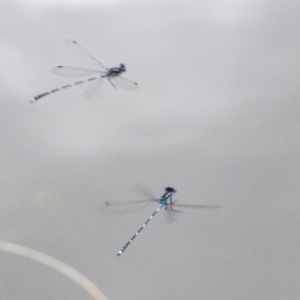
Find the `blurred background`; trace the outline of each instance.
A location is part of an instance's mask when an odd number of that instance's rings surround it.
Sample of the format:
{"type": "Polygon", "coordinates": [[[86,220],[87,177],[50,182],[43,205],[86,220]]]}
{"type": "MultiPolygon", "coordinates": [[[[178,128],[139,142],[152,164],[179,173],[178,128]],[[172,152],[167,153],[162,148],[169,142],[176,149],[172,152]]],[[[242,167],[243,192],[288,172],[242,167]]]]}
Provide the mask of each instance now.
{"type": "MultiPolygon", "coordinates": [[[[138,1],[134,0],[10,1],[2,0],[0,4],[1,65],[0,130],[0,240],[31,248],[51,256],[76,269],[98,286],[108,299],[163,299],[298,300],[300,296],[299,220],[300,112],[298,79],[300,74],[299,6],[297,1],[239,0],[138,1]],[[44,97],[32,105],[29,101],[34,96],[75,80],[54,75],[51,70],[58,65],[93,68],[77,58],[65,46],[66,39],[74,39],[109,68],[124,63],[127,67],[126,77],[140,83],[137,91],[116,90],[107,82],[101,83],[101,91],[90,100],[85,99],[88,83],[44,97]],[[154,203],[140,209],[124,209],[115,214],[102,209],[104,201],[148,200],[145,189],[159,199],[166,185],[174,186],[178,191],[175,198],[180,204],[222,205],[221,209],[185,210],[166,223],[166,212],[162,210],[120,258],[115,255],[157,207],[154,203]]],[[[0,299],[20,300],[91,299],[79,286],[55,271],[28,259],[0,250],[0,299]]]]}

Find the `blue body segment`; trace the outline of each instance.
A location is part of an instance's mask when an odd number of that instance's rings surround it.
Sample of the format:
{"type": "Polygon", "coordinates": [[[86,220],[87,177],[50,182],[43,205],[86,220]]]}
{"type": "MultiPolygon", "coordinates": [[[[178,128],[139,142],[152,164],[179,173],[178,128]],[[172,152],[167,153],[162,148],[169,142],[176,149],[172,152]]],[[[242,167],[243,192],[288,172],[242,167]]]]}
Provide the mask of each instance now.
{"type": "Polygon", "coordinates": [[[127,248],[139,234],[154,217],[162,208],[168,204],[172,204],[172,194],[176,192],[176,190],[172,188],[168,187],[164,189],[166,191],[161,197],[159,200],[159,204],[160,204],[155,211],[140,228],[128,242],[119,250],[117,254],[118,256],[122,255],[127,248]]]}
{"type": "Polygon", "coordinates": [[[156,210],[147,220],[141,227],[127,243],[118,251],[117,255],[119,256],[123,254],[123,253],[126,249],[133,241],[139,234],[142,230],[144,228],[145,228],[148,223],[154,218],[155,214],[157,214],[165,204],[160,204],[160,205],[156,210]]]}

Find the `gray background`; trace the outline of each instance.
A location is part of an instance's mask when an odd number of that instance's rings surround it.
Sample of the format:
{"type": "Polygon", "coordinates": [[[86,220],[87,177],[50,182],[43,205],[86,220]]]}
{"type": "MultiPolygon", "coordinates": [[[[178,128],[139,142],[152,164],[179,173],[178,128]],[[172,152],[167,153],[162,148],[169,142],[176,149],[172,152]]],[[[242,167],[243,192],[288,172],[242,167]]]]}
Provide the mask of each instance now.
{"type": "MultiPolygon", "coordinates": [[[[166,0],[130,1],[4,1],[0,2],[1,66],[0,133],[1,138],[0,159],[0,239],[26,246],[55,257],[78,270],[94,282],[109,299],[159,299],[298,300],[300,296],[299,219],[299,77],[300,73],[299,52],[300,48],[299,27],[300,14],[298,1],[237,0],[215,1],[204,0],[170,1],[166,0]],[[93,101],[86,100],[83,85],[48,96],[33,104],[28,103],[32,96],[73,81],[52,74],[51,69],[58,65],[90,67],[70,53],[63,43],[68,38],[76,40],[107,66],[115,66],[123,61],[128,68],[127,77],[140,83],[137,91],[114,90],[107,82],[103,83],[101,94],[93,101]],[[170,223],[166,222],[164,211],[160,212],[122,256],[117,258],[116,253],[156,208],[155,204],[127,213],[109,214],[100,209],[104,201],[128,201],[148,198],[135,189],[136,184],[144,186],[159,198],[165,185],[171,185],[179,189],[176,198],[182,203],[224,205],[220,210],[186,210],[170,223]]],[[[88,295],[72,282],[56,272],[29,260],[0,251],[0,299],[18,300],[91,299],[88,295]]]]}

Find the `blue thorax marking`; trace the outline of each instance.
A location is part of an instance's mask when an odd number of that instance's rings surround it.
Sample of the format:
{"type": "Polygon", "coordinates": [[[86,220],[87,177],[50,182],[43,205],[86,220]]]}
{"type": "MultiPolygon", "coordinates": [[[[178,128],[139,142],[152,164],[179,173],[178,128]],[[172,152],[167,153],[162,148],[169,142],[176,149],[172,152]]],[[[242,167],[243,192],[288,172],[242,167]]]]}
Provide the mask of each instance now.
{"type": "Polygon", "coordinates": [[[120,64],[120,67],[116,67],[108,69],[107,70],[107,76],[116,76],[126,71],[126,68],[124,64],[120,64]]]}
{"type": "Polygon", "coordinates": [[[112,69],[108,69],[107,74],[107,76],[116,76],[122,73],[123,72],[119,69],[121,68],[110,68],[112,69]]]}
{"type": "Polygon", "coordinates": [[[166,194],[163,194],[159,201],[160,204],[166,204],[168,199],[170,198],[172,194],[168,192],[164,193],[166,194]]]}

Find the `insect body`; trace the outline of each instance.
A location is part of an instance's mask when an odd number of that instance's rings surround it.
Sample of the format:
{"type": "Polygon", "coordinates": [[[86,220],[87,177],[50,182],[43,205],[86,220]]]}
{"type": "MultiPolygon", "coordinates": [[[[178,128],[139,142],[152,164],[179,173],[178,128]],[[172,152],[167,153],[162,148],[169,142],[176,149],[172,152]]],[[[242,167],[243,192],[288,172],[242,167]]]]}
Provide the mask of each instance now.
{"type": "Polygon", "coordinates": [[[118,251],[117,255],[119,256],[123,254],[123,253],[126,249],[146,226],[154,217],[164,206],[167,207],[167,205],[170,205],[172,211],[172,197],[173,193],[176,193],[176,189],[175,189],[171,187],[166,187],[165,190],[165,192],[158,201],[159,202],[159,206],[158,207],[155,211],[147,220],[141,227],[127,243],[118,251]]]}
{"type": "MultiPolygon", "coordinates": [[[[118,251],[117,255],[119,256],[123,254],[123,253],[126,249],[140,233],[146,226],[163,207],[170,213],[174,212],[178,212],[182,213],[182,211],[174,210],[173,207],[187,208],[196,209],[211,209],[220,208],[223,206],[219,205],[204,205],[178,204],[177,201],[173,201],[172,197],[175,192],[176,194],[176,189],[172,187],[166,187],[165,190],[164,194],[158,199],[156,199],[148,193],[145,193],[152,198],[150,200],[142,201],[134,201],[135,204],[142,203],[153,202],[157,202],[159,205],[155,211],[147,220],[141,227],[127,243],[118,251]]],[[[113,206],[110,202],[106,201],[104,206],[108,207],[113,206]]],[[[121,203],[116,203],[119,204],[121,203]]]]}
{"type": "Polygon", "coordinates": [[[95,74],[95,76],[71,83],[48,91],[35,96],[30,99],[32,103],[45,96],[70,87],[89,82],[106,78],[115,89],[118,86],[128,90],[133,90],[137,89],[138,85],[137,83],[121,76],[122,73],[126,72],[126,68],[124,64],[121,63],[119,67],[107,68],[99,61],[95,58],[81,46],[75,41],[71,40],[67,40],[66,45],[69,49],[74,54],[79,58],[88,63],[100,67],[105,70],[101,70],[90,69],[71,67],[59,66],[53,69],[53,73],[57,75],[71,77],[80,77],[87,76],[95,74]]]}

